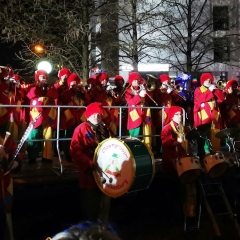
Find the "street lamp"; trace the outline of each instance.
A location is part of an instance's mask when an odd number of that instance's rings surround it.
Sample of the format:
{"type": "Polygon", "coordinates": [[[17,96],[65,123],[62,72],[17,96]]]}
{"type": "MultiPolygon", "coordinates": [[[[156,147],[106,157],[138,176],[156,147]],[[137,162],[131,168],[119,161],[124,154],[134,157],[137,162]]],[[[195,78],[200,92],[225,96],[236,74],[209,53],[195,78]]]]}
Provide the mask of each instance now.
{"type": "Polygon", "coordinates": [[[37,70],[44,70],[49,74],[52,70],[52,66],[50,62],[46,61],[42,61],[38,63],[37,66],[37,70]]]}
{"type": "Polygon", "coordinates": [[[38,44],[34,45],[34,52],[38,54],[41,54],[45,52],[45,47],[41,44],[38,44]]]}

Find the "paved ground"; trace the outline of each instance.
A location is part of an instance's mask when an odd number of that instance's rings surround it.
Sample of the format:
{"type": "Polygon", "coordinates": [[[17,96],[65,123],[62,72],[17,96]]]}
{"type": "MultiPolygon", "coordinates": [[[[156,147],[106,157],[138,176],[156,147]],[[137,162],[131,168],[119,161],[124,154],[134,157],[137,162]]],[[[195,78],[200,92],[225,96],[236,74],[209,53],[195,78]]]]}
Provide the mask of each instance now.
{"type": "MultiPolygon", "coordinates": [[[[53,235],[73,224],[78,222],[80,218],[79,212],[78,191],[78,184],[76,176],[76,170],[74,164],[68,163],[63,160],[64,171],[60,177],[60,170],[57,157],[52,165],[39,162],[34,165],[28,165],[25,159],[22,172],[14,177],[15,187],[13,219],[15,240],[41,240],[53,235]]],[[[149,189],[126,195],[116,199],[112,199],[110,212],[109,221],[113,228],[123,240],[173,240],[192,239],[196,240],[209,239],[215,239],[216,235],[208,214],[204,205],[202,209],[200,229],[190,234],[185,234],[183,230],[183,221],[179,209],[173,209],[179,197],[173,198],[169,196],[168,191],[171,186],[158,172],[149,188],[149,189]]],[[[226,217],[218,220],[222,235],[226,239],[239,239],[230,219],[226,217]]],[[[223,179],[230,204],[234,207],[234,201],[233,190],[229,188],[228,178],[223,179]]],[[[235,209],[237,215],[240,209],[235,209]]]]}

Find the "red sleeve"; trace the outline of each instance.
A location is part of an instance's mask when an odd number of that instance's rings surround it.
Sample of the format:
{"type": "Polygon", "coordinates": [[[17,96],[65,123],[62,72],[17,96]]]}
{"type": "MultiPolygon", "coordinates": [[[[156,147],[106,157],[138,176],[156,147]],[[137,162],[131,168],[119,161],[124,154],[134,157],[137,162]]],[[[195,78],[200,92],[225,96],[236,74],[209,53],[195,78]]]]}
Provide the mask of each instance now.
{"type": "Polygon", "coordinates": [[[173,138],[172,133],[172,129],[167,125],[162,129],[161,136],[161,140],[163,145],[167,147],[171,147],[175,144],[173,143],[176,142],[176,139],[173,138]]]}
{"type": "Polygon", "coordinates": [[[93,160],[88,153],[87,148],[88,148],[95,145],[96,143],[94,139],[96,137],[92,134],[94,133],[88,129],[87,125],[89,125],[86,123],[81,123],[75,130],[73,134],[71,143],[70,148],[70,152],[72,157],[74,161],[82,171],[84,171],[92,166],[93,162],[93,160]]]}
{"type": "Polygon", "coordinates": [[[138,95],[133,95],[131,92],[131,90],[127,90],[125,94],[125,98],[128,104],[128,106],[137,105],[141,104],[141,97],[138,95]]]}
{"type": "Polygon", "coordinates": [[[38,97],[37,92],[37,88],[35,87],[31,87],[33,88],[30,88],[27,94],[27,96],[29,99],[33,99],[38,97]]]}
{"type": "Polygon", "coordinates": [[[215,91],[214,89],[213,95],[214,93],[214,97],[215,95],[217,99],[217,102],[223,102],[225,98],[225,96],[222,90],[216,89],[215,91]]]}
{"type": "Polygon", "coordinates": [[[47,93],[47,97],[49,97],[53,99],[57,99],[58,97],[58,90],[57,92],[56,88],[53,87],[55,86],[51,86],[48,90],[47,93]]]}

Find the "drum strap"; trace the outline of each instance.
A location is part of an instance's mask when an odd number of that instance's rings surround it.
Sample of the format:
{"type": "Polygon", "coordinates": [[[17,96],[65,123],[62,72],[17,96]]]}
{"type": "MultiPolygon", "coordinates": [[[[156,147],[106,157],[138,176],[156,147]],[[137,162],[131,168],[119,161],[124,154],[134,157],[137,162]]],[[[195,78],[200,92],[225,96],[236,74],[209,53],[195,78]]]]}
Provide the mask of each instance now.
{"type": "Polygon", "coordinates": [[[179,124],[177,128],[175,126],[173,121],[171,121],[170,124],[174,132],[178,137],[183,139],[182,146],[185,150],[187,153],[188,151],[188,142],[185,137],[184,126],[181,124],[179,124]]]}

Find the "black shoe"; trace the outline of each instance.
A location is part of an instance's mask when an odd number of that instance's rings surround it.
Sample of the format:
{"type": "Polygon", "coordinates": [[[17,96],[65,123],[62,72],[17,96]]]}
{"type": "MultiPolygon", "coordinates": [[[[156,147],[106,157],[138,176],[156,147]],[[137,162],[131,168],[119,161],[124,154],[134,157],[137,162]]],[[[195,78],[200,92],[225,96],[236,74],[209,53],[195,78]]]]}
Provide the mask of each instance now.
{"type": "Polygon", "coordinates": [[[36,163],[36,159],[29,159],[28,164],[35,164],[36,163]]]}
{"type": "Polygon", "coordinates": [[[42,162],[45,163],[52,163],[52,160],[51,159],[43,158],[42,157],[42,162]]]}

